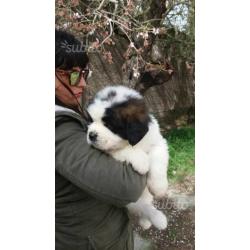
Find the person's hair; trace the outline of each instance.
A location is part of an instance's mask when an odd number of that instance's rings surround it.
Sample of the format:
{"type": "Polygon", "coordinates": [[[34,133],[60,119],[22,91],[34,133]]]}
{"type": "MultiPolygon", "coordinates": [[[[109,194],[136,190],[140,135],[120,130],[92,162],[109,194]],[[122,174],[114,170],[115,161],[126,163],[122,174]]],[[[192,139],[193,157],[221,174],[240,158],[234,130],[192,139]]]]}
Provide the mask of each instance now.
{"type": "Polygon", "coordinates": [[[55,68],[61,68],[59,69],[69,70],[73,68],[74,67],[79,67],[83,69],[85,68],[89,61],[89,59],[85,50],[83,43],[76,39],[75,36],[65,31],[59,30],[55,30],[55,68]]]}

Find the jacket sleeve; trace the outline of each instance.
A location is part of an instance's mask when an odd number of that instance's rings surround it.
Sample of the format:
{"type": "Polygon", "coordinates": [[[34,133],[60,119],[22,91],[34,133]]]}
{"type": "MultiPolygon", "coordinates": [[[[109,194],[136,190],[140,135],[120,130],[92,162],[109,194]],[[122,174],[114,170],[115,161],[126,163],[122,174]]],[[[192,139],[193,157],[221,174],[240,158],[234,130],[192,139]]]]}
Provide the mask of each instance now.
{"type": "Polygon", "coordinates": [[[146,184],[146,177],[142,176],[135,172],[131,166],[125,163],[118,162],[110,156],[88,145],[86,138],[86,133],[81,123],[72,117],[67,117],[63,116],[63,121],[56,126],[55,135],[56,142],[55,147],[55,161],[56,169],[61,175],[80,188],[94,197],[117,206],[124,206],[129,203],[137,201],[144,189],[146,184]]]}

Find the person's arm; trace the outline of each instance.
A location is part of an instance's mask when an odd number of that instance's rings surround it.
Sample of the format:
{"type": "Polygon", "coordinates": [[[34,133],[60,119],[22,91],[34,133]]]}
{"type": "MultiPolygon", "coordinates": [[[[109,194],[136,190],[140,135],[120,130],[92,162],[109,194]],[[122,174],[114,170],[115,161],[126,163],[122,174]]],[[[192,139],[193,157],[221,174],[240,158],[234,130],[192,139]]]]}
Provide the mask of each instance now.
{"type": "Polygon", "coordinates": [[[81,123],[72,117],[62,116],[63,121],[56,126],[56,144],[55,148],[56,158],[56,170],[63,176],[83,190],[100,200],[119,206],[123,206],[129,203],[137,201],[144,189],[146,184],[146,177],[138,174],[130,165],[116,161],[110,156],[94,148],[87,144],[86,134],[81,123]]]}

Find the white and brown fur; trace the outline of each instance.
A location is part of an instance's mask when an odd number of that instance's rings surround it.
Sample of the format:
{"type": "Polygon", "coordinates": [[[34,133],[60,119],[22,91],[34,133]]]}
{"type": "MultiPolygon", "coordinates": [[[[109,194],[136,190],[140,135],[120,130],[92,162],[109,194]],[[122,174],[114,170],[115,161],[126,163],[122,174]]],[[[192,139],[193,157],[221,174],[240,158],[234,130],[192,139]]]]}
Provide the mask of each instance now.
{"type": "Polygon", "coordinates": [[[116,159],[123,162],[131,163],[134,170],[143,175],[147,173],[147,185],[143,193],[137,202],[131,203],[127,206],[130,212],[138,215],[140,225],[145,229],[149,228],[152,224],[159,229],[165,229],[167,226],[167,220],[164,214],[153,206],[153,200],[154,196],[158,198],[166,195],[168,184],[167,178],[168,154],[168,148],[166,140],[162,137],[157,120],[150,114],[149,114],[143,98],[139,93],[132,89],[122,86],[113,86],[105,88],[97,93],[93,101],[88,107],[88,111],[94,121],[88,127],[88,133],[87,137],[88,143],[101,150],[111,155],[116,159]]]}

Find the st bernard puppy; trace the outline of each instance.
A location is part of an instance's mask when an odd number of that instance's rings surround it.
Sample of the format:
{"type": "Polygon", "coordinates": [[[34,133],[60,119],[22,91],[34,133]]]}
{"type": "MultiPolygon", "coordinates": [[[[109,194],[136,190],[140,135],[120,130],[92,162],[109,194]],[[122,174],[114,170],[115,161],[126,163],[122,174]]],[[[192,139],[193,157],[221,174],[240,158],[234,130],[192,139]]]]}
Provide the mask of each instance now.
{"type": "Polygon", "coordinates": [[[157,120],[150,114],[149,114],[143,98],[137,91],[123,86],[111,86],[105,88],[97,93],[93,101],[87,109],[92,118],[93,122],[88,127],[87,139],[88,143],[100,150],[104,151],[112,156],[117,160],[124,162],[131,163],[134,170],[143,175],[147,174],[147,186],[137,202],[128,204],[129,211],[139,216],[139,223],[144,229],[148,229],[152,224],[159,229],[165,229],[167,226],[167,220],[164,214],[153,206],[153,200],[154,196],[158,198],[166,195],[168,184],[167,177],[168,157],[169,159],[167,142],[161,134],[157,120]]]}

